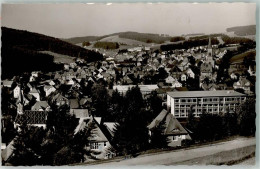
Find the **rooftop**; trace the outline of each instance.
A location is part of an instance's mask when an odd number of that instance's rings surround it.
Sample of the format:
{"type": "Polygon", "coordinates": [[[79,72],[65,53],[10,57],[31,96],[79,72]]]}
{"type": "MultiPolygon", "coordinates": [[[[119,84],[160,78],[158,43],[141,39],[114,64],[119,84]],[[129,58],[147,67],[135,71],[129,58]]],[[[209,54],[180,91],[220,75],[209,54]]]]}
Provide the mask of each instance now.
{"type": "MultiPolygon", "coordinates": [[[[150,91],[158,89],[158,86],[156,85],[138,85],[138,87],[139,87],[141,91],[150,91]]],[[[131,88],[137,86],[135,85],[116,85],[118,86],[113,86],[113,90],[117,90],[116,89],[119,91],[126,91],[131,88]]]]}
{"type": "Polygon", "coordinates": [[[240,93],[233,90],[219,90],[215,91],[184,91],[172,92],[168,92],[167,94],[172,97],[176,98],[183,97],[210,97],[214,96],[218,97],[221,96],[225,97],[238,96],[245,96],[245,94],[240,93]]]}

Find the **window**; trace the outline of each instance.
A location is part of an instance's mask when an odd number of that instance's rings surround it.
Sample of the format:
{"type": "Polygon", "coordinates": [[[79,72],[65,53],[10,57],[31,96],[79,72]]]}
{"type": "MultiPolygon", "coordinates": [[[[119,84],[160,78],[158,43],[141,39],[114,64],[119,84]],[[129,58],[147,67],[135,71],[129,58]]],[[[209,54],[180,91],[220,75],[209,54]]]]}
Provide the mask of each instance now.
{"type": "Polygon", "coordinates": [[[196,102],[196,99],[193,99],[193,102],[196,102]]]}
{"type": "Polygon", "coordinates": [[[177,136],[173,136],[173,140],[176,141],[178,140],[177,136]]]}
{"type": "Polygon", "coordinates": [[[182,99],[181,102],[186,102],[186,100],[184,99],[182,99]]]}
{"type": "Polygon", "coordinates": [[[178,103],[179,101],[179,99],[175,99],[175,102],[178,103]]]}
{"type": "Polygon", "coordinates": [[[106,142],[104,142],[104,147],[106,147],[106,142]]]}
{"type": "Polygon", "coordinates": [[[91,149],[98,149],[98,143],[91,143],[90,146],[91,149]]]}

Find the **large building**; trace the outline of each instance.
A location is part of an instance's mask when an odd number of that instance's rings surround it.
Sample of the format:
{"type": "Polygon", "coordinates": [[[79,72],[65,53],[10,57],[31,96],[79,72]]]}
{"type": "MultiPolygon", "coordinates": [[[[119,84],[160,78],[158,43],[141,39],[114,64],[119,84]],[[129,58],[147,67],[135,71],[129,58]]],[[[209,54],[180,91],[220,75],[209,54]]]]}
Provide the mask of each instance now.
{"type": "Polygon", "coordinates": [[[228,111],[235,111],[236,107],[240,104],[246,100],[246,95],[232,90],[221,90],[217,91],[190,91],[168,92],[167,95],[167,107],[176,118],[187,118],[190,111],[194,111],[195,117],[199,117],[202,113],[202,112],[206,112],[215,114],[224,113],[228,111]]]}

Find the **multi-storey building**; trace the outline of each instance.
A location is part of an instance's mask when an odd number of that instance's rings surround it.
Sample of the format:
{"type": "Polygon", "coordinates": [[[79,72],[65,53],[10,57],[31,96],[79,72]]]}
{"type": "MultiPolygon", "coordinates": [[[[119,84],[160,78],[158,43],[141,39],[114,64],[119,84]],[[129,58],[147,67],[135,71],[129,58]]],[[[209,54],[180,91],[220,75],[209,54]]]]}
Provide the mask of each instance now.
{"type": "Polygon", "coordinates": [[[167,95],[167,106],[170,110],[173,115],[178,118],[187,118],[190,111],[194,112],[195,117],[198,117],[204,112],[215,114],[230,112],[235,111],[237,106],[246,100],[246,95],[232,90],[221,90],[217,91],[188,91],[172,92],[168,92],[167,95]]]}

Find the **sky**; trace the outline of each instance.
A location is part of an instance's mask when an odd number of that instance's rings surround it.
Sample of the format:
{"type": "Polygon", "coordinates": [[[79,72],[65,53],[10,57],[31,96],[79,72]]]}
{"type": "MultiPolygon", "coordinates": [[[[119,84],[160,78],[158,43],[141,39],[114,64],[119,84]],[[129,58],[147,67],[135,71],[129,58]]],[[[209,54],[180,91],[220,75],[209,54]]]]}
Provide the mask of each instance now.
{"type": "Polygon", "coordinates": [[[256,8],[256,3],[201,3],[197,4],[187,3],[163,3],[157,4],[134,3],[130,4],[124,3],[118,4],[114,3],[109,5],[105,4],[89,4],[77,3],[73,4],[2,4],[1,18],[2,26],[34,32],[40,33],[58,38],[65,38],[95,35],[96,36],[105,35],[118,32],[131,31],[149,33],[168,34],[172,36],[193,33],[215,33],[226,32],[226,28],[235,26],[254,25],[256,24],[255,12],[256,8]]]}

